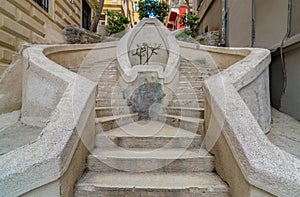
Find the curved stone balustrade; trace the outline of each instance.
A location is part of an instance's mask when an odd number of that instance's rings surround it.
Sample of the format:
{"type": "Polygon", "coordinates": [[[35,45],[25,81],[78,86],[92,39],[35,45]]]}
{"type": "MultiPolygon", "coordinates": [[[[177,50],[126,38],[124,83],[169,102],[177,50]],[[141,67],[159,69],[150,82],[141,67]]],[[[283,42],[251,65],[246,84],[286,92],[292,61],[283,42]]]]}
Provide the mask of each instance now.
{"type": "Polygon", "coordinates": [[[234,196],[295,196],[299,195],[300,181],[300,161],[295,157],[283,151],[270,142],[264,133],[269,132],[271,121],[270,109],[269,86],[268,67],[271,58],[268,50],[248,48],[243,49],[237,48],[219,48],[204,46],[179,42],[183,53],[188,50],[193,51],[201,50],[210,53],[216,64],[220,68],[228,68],[220,73],[211,77],[205,81],[206,103],[205,110],[206,134],[205,141],[207,149],[211,151],[215,155],[216,161],[216,169],[219,175],[229,184],[230,190],[230,194],[234,196]]]}
{"type": "MultiPolygon", "coordinates": [[[[3,195],[8,196],[47,194],[52,196],[71,195],[75,181],[81,173],[85,166],[84,162],[89,150],[93,145],[94,133],[94,125],[95,83],[67,70],[66,68],[79,73],[81,65],[93,65],[97,63],[99,55],[108,60],[117,58],[120,71],[126,83],[134,81],[139,72],[157,72],[159,77],[163,79],[165,84],[171,83],[176,78],[181,56],[193,62],[203,59],[213,63],[224,71],[205,80],[206,103],[205,108],[206,147],[215,155],[216,171],[229,185],[231,196],[259,196],[266,195],[288,196],[295,195],[300,186],[300,163],[298,159],[274,146],[265,135],[270,129],[270,105],[268,79],[268,66],[270,62],[270,56],[269,51],[263,49],[237,48],[221,48],[202,46],[181,42],[178,46],[173,36],[168,35],[160,22],[150,19],[140,24],[151,23],[156,25],[160,30],[165,47],[169,52],[165,67],[159,64],[141,65],[132,66],[128,53],[130,40],[134,39],[134,34],[126,34],[120,42],[104,43],[105,44],[73,45],[31,46],[23,51],[24,59],[17,64],[23,64],[24,68],[22,90],[22,121],[28,124],[42,126],[43,130],[39,137],[32,143],[0,156],[0,189],[3,195]]],[[[19,104],[19,100],[13,102],[19,104]]]]}
{"type": "Polygon", "coordinates": [[[94,110],[96,84],[70,71],[55,63],[46,57],[43,52],[48,46],[30,46],[23,51],[24,62],[23,63],[24,71],[23,76],[21,121],[30,125],[38,125],[44,127],[38,138],[33,142],[1,156],[0,157],[0,185],[1,195],[6,196],[32,195],[45,196],[49,195],[54,196],[67,196],[72,195],[75,182],[85,167],[85,159],[88,153],[87,149],[93,147],[94,131],[94,110]]]}

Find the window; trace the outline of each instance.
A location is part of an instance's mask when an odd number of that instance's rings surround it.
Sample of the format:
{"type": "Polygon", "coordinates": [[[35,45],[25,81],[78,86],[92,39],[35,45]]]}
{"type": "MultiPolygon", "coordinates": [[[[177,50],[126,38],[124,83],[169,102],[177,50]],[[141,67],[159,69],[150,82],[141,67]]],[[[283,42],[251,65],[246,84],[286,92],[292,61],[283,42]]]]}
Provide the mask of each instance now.
{"type": "Polygon", "coordinates": [[[49,11],[49,0],[34,0],[34,2],[35,2],[42,8],[47,12],[49,11]]]}
{"type": "Polygon", "coordinates": [[[105,16],[105,14],[101,14],[100,16],[100,20],[104,20],[105,21],[106,14],[105,16]]]}
{"type": "Polygon", "coordinates": [[[87,0],[82,0],[82,27],[86,29],[89,29],[91,24],[91,9],[89,5],[86,1],[87,0]]]}
{"type": "Polygon", "coordinates": [[[205,28],[204,32],[207,33],[208,31],[208,24],[205,28]]]}
{"type": "Polygon", "coordinates": [[[138,2],[135,1],[134,4],[134,12],[138,12],[138,2]]]}

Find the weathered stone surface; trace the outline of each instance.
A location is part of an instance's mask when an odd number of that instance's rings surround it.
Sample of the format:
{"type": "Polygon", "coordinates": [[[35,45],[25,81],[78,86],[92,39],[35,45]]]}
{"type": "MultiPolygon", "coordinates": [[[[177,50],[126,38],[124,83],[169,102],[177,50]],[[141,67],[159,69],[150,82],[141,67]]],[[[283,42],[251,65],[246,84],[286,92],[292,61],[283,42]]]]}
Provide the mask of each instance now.
{"type": "Polygon", "coordinates": [[[101,42],[104,38],[100,35],[96,33],[92,32],[89,31],[83,28],[81,28],[75,25],[66,25],[65,27],[64,25],[64,30],[67,43],[72,44],[82,44],[93,43],[97,43],[101,42]]]}
{"type": "Polygon", "coordinates": [[[22,66],[24,69],[23,81],[22,86],[23,92],[21,116],[24,120],[30,120],[30,123],[43,123],[41,135],[31,142],[8,153],[0,156],[0,186],[1,194],[5,196],[35,195],[40,196],[44,196],[50,193],[54,196],[58,196],[63,195],[68,196],[72,195],[73,184],[81,174],[84,165],[78,165],[81,163],[76,161],[84,161],[87,154],[86,149],[90,148],[94,145],[91,140],[95,130],[94,125],[94,113],[93,108],[96,88],[94,83],[71,72],[58,65],[46,58],[43,52],[46,46],[31,46],[23,51],[24,59],[22,66]],[[50,91],[42,91],[43,94],[32,89],[39,84],[44,85],[51,82],[54,87],[46,86],[50,91]],[[85,145],[85,149],[79,148],[80,140],[85,145]],[[39,72],[43,78],[38,77],[34,77],[36,72],[39,72]],[[52,102],[51,98],[56,98],[56,102],[52,102]],[[76,156],[75,162],[77,166],[72,162],[76,156]],[[37,116],[40,112],[41,116],[37,116]]]}
{"type": "Polygon", "coordinates": [[[136,172],[156,171],[165,172],[211,172],[214,168],[213,158],[206,150],[202,149],[199,150],[195,149],[186,150],[185,148],[175,148],[169,149],[163,148],[159,149],[135,148],[124,149],[116,147],[114,148],[107,148],[104,150],[101,148],[94,149],[91,154],[88,158],[87,165],[88,170],[96,172],[115,172],[121,170],[121,171],[136,172]]]}
{"type": "Polygon", "coordinates": [[[270,141],[281,149],[291,154],[296,156],[299,160],[300,158],[299,146],[300,142],[300,122],[295,119],[292,117],[279,111],[274,108],[272,108],[272,123],[270,132],[267,135],[270,141]]]}
{"type": "MultiPolygon", "coordinates": [[[[0,187],[7,195],[38,194],[68,195],[72,194],[73,184],[83,170],[87,149],[93,148],[95,124],[94,115],[95,84],[90,81],[96,81],[99,86],[99,99],[97,105],[110,110],[98,114],[97,120],[102,124],[96,137],[96,147],[95,152],[99,159],[128,170],[134,169],[134,164],[138,164],[138,169],[148,164],[153,169],[169,160],[174,159],[174,164],[165,165],[160,171],[205,171],[207,166],[212,170],[211,160],[207,163],[202,163],[199,156],[191,150],[193,146],[198,148],[203,139],[199,134],[193,137],[185,132],[175,132],[179,128],[172,128],[173,132],[162,134],[152,134],[157,132],[156,128],[161,125],[156,122],[150,125],[149,131],[133,118],[131,112],[127,114],[121,109],[114,116],[113,109],[118,104],[125,109],[127,101],[119,97],[128,81],[119,77],[113,71],[118,69],[112,60],[116,55],[116,43],[98,45],[76,45],[70,50],[70,45],[49,47],[45,46],[35,46],[27,50],[26,57],[30,57],[24,66],[25,70],[23,87],[24,91],[22,118],[28,121],[42,123],[45,127],[40,138],[32,144],[0,157],[0,187]],[[108,137],[104,138],[106,133],[101,131],[124,125],[115,123],[120,119],[123,124],[134,123],[121,128],[126,135],[119,132],[107,131],[108,137]],[[117,147],[133,152],[137,148],[145,151],[139,156],[109,149],[117,147]],[[87,80],[59,66],[53,62],[60,62],[64,66],[92,80],[87,80]],[[35,86],[38,91],[30,90],[31,85],[41,82],[42,90],[35,86]],[[174,152],[178,154],[182,149],[187,151],[178,157],[170,157],[174,152]],[[114,93],[104,86],[121,87],[114,93]],[[57,61],[48,61],[41,51],[57,61]],[[99,51],[103,52],[104,60],[98,61],[99,51]],[[151,155],[152,148],[159,149],[166,148],[151,155]],[[98,81],[99,73],[104,73],[102,80],[98,81]],[[10,160],[19,165],[8,165],[10,160]],[[52,85],[56,88],[47,91],[52,85]],[[118,99],[111,100],[114,94],[118,99]],[[37,97],[30,97],[32,92],[37,97]],[[35,73],[41,73],[40,77],[35,73]],[[44,93],[38,96],[38,92],[44,93]],[[164,146],[164,142],[170,145],[164,146]],[[175,138],[173,134],[178,134],[175,138]],[[17,159],[16,154],[20,155],[17,159]]],[[[282,196],[293,195],[299,188],[299,160],[272,145],[263,133],[262,128],[268,128],[268,102],[266,68],[269,62],[269,55],[267,51],[258,49],[231,49],[208,47],[180,42],[181,56],[186,61],[182,61],[182,71],[176,67],[165,79],[173,79],[165,86],[168,92],[175,92],[180,100],[175,100],[171,93],[165,98],[170,100],[169,104],[183,104],[187,113],[193,109],[205,108],[205,124],[200,126],[206,135],[204,141],[209,149],[216,155],[216,169],[222,178],[228,182],[230,195],[259,196],[277,195],[282,196]],[[264,91],[263,96],[256,96],[255,89],[264,91]],[[193,99],[194,96],[202,96],[205,91],[206,99],[193,99]],[[211,75],[215,75],[205,81],[204,91],[202,87],[204,80],[211,75]],[[186,76],[180,76],[177,71],[181,71],[186,76]],[[195,93],[184,96],[190,91],[195,93]],[[218,74],[218,67],[222,72],[218,74]]],[[[186,174],[171,172],[129,174],[125,172],[115,172],[105,173],[89,172],[78,182],[75,195],[81,196],[88,195],[147,195],[222,196],[228,196],[228,187],[213,172],[186,174]]],[[[196,121],[200,121],[197,113],[189,114],[178,114],[178,111],[171,110],[164,120],[177,126],[181,123],[191,130],[200,128],[196,121]]],[[[97,171],[116,171],[110,167],[104,166],[91,154],[91,162],[97,171]]],[[[160,65],[153,65],[154,69],[145,66],[138,68],[146,71],[157,72],[163,76],[164,71],[160,65]]],[[[136,78],[138,71],[133,69],[129,79],[136,78]]],[[[169,103],[161,102],[165,105],[169,103]]]]}
{"type": "Polygon", "coordinates": [[[36,140],[40,134],[43,128],[35,127],[23,124],[19,121],[0,131],[0,155],[3,155],[9,152],[18,148],[29,144],[36,140]]]}
{"type": "MultiPolygon", "coordinates": [[[[245,87],[252,88],[250,84],[262,84],[258,80],[268,67],[270,60],[270,56],[269,51],[262,49],[246,49],[249,50],[245,54],[245,58],[235,64],[217,75],[211,77],[205,81],[206,102],[206,110],[205,121],[209,123],[206,127],[207,142],[206,147],[213,148],[215,146],[219,151],[214,153],[217,159],[226,163],[226,165],[217,166],[217,169],[221,176],[229,183],[231,192],[235,195],[240,195],[242,194],[234,191],[239,191],[236,178],[231,177],[230,173],[226,173],[223,168],[229,168],[236,164],[229,165],[227,162],[233,161],[237,163],[238,169],[245,180],[240,182],[241,186],[245,188],[245,196],[256,192],[260,195],[292,196],[298,192],[300,183],[299,169],[300,161],[294,157],[282,151],[271,143],[264,134],[262,128],[268,128],[269,121],[264,121],[265,127],[261,127],[249,109],[242,96],[238,91],[245,87]],[[223,149],[222,145],[228,143],[228,149],[223,149]],[[224,135],[224,138],[219,138],[220,135],[224,135]],[[231,151],[230,155],[227,151],[231,151]],[[225,159],[227,157],[234,157],[225,159]]],[[[255,94],[250,95],[257,100],[260,106],[268,106],[269,100],[267,96],[262,99],[255,94]]],[[[216,48],[203,47],[214,52],[219,51],[222,49],[216,48]]],[[[231,49],[231,53],[240,53],[237,50],[231,49]]],[[[270,117],[267,109],[265,116],[270,117]]],[[[266,87],[261,89],[266,91],[266,87]]]]}
{"type": "Polygon", "coordinates": [[[172,196],[176,195],[183,196],[194,196],[227,197],[228,195],[226,186],[216,175],[209,173],[200,173],[196,174],[184,173],[160,173],[162,172],[154,173],[152,172],[148,173],[136,173],[134,174],[126,172],[110,173],[100,173],[88,172],[78,185],[78,189],[74,196],[81,196],[89,192],[90,196],[96,196],[101,195],[108,196],[112,195],[123,196],[127,195],[136,196],[172,196]]]}
{"type": "Polygon", "coordinates": [[[200,44],[212,46],[217,46],[220,42],[220,32],[218,31],[211,31],[206,33],[205,33],[195,38],[200,44]]]}

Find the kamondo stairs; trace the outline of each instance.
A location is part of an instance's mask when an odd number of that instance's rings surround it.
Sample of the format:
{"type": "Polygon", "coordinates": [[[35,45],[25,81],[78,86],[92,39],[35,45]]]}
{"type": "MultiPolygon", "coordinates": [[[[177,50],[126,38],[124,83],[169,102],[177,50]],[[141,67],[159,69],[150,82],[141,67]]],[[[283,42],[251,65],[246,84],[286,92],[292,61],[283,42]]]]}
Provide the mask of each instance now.
{"type": "Polygon", "coordinates": [[[214,157],[202,146],[204,121],[204,94],[201,83],[208,77],[217,73],[218,69],[204,63],[196,65],[182,58],[179,71],[179,82],[168,105],[155,119],[147,120],[139,120],[138,114],[133,112],[133,108],[127,105],[127,101],[123,98],[123,93],[118,83],[120,75],[113,60],[102,73],[98,85],[98,94],[95,107],[96,113],[95,123],[96,127],[95,146],[87,159],[86,171],[75,186],[75,196],[162,196],[228,196],[228,187],[214,171],[214,157]]]}

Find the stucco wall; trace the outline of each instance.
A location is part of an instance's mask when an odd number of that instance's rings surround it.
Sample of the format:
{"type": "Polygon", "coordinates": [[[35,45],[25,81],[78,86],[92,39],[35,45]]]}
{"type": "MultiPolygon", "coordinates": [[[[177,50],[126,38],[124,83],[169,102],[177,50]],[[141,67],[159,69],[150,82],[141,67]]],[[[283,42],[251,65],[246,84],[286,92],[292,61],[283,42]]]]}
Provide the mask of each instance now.
{"type": "Polygon", "coordinates": [[[209,14],[202,15],[204,16],[202,17],[199,31],[201,34],[205,32],[205,29],[207,25],[208,27],[208,31],[213,31],[217,30],[221,31],[222,27],[221,20],[222,22],[222,0],[216,0],[212,2],[209,8],[209,10],[207,10],[207,13],[209,12],[209,14]]]}
{"type": "Polygon", "coordinates": [[[287,22],[288,0],[263,0],[259,1],[256,1],[255,12],[255,47],[262,47],[270,49],[274,48],[279,46],[286,33],[287,29],[287,22]]]}
{"type": "MultiPolygon", "coordinates": [[[[286,68],[286,88],[282,95],[279,96],[281,96],[280,101],[280,105],[279,110],[285,113],[289,114],[298,120],[300,120],[300,100],[299,98],[300,94],[300,90],[299,86],[300,82],[300,48],[293,50],[284,54],[285,58],[286,68]]],[[[276,81],[276,78],[272,80],[276,81]]]]}
{"type": "Polygon", "coordinates": [[[228,27],[227,34],[227,46],[234,47],[250,47],[251,45],[252,31],[252,0],[244,0],[242,4],[239,0],[229,0],[228,3],[228,16],[227,29],[228,27]]]}
{"type": "Polygon", "coordinates": [[[81,0],[75,0],[73,5],[70,1],[54,0],[50,0],[48,13],[44,10],[36,3],[32,0],[0,0],[0,74],[2,74],[9,64],[13,61],[13,57],[24,43],[64,43],[63,26],[69,24],[74,24],[81,26],[81,0]]]}

